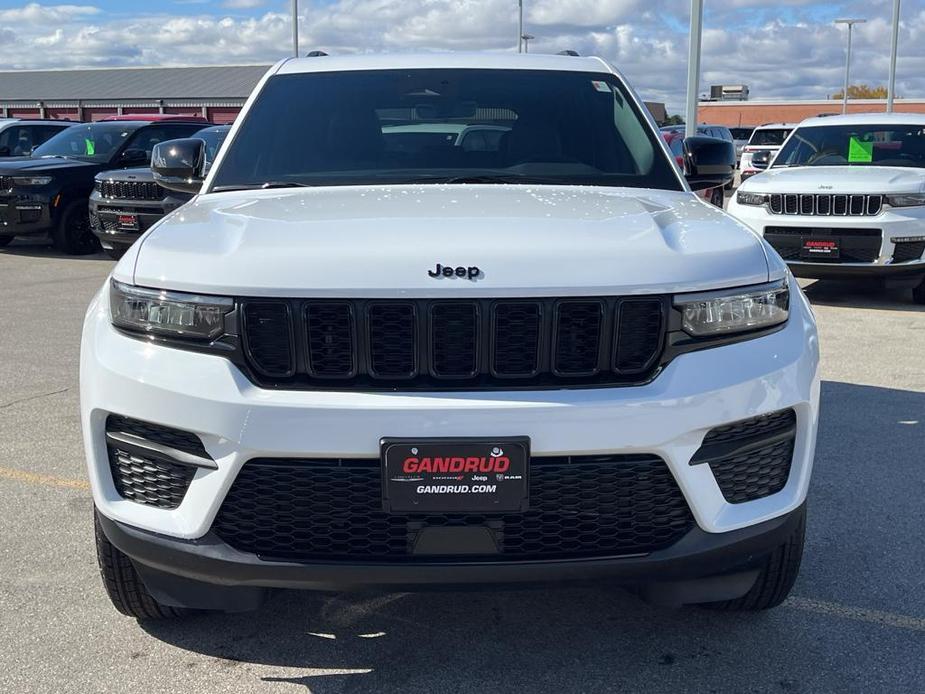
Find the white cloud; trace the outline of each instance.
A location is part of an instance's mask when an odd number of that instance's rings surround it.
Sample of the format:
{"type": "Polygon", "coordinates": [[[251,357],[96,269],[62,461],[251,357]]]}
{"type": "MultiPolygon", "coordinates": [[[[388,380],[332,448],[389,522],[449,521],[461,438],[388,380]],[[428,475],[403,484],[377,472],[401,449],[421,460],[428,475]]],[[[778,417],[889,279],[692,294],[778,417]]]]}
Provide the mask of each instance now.
{"type": "MultiPolygon", "coordinates": [[[[288,54],[291,30],[286,1],[264,2],[275,11],[226,15],[193,6],[195,14],[108,14],[91,4],[27,5],[0,11],[5,37],[0,43],[0,69],[128,65],[172,65],[271,62],[288,54]]],[[[872,18],[869,23],[856,28],[851,81],[883,85],[887,80],[890,0],[850,0],[832,5],[807,5],[807,0],[733,0],[707,8],[702,65],[702,92],[715,83],[749,83],[753,98],[821,98],[840,89],[844,62],[844,34],[826,14],[842,13],[872,18]]],[[[567,48],[601,56],[617,65],[646,98],[665,100],[675,112],[683,106],[686,73],[688,4],[685,0],[527,0],[526,31],[537,36],[530,51],[554,52],[567,48]]],[[[517,0],[302,0],[301,43],[304,52],[318,48],[331,53],[425,50],[513,50],[516,43],[517,0]]],[[[925,9],[905,4],[901,36],[897,93],[906,96],[925,96],[925,9]]],[[[250,0],[228,0],[227,4],[252,4],[250,0]]]]}

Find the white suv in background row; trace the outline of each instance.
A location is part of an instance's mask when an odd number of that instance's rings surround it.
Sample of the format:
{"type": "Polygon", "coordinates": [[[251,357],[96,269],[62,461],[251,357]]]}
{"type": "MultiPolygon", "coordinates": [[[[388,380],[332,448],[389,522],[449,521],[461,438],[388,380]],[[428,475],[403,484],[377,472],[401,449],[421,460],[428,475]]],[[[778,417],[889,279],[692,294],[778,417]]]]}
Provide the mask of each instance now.
{"type": "Polygon", "coordinates": [[[559,56],[431,54],[291,59],[275,65],[256,88],[203,181],[204,143],[196,138],[160,143],[153,153],[153,175],[164,187],[200,193],[157,224],[129,249],[88,308],[81,351],[82,425],[97,517],[97,541],[103,581],[116,608],[137,618],[176,617],[183,607],[240,610],[256,607],[272,588],[342,589],[594,580],[630,586],[652,601],[751,610],[780,605],[792,587],[800,565],[819,404],[818,343],[812,311],[783,261],[756,235],[691,191],[723,185],[733,174],[733,143],[700,136],[687,140],[683,172],[675,163],[643,103],[617,72],[601,59],[559,56]],[[482,133],[476,144],[448,127],[461,123],[482,133]]]}
{"type": "Polygon", "coordinates": [[[752,166],[752,157],[756,152],[765,151],[769,153],[771,158],[779,151],[784,142],[796,126],[796,123],[769,123],[756,127],[752,132],[748,142],[742,150],[739,160],[740,180],[744,181],[762,171],[763,169],[752,166]]]}
{"type": "Polygon", "coordinates": [[[911,286],[916,302],[925,302],[925,115],[896,113],[840,116],[808,119],[800,124],[775,158],[770,169],[740,185],[728,211],[765,237],[799,278],[874,278],[889,286],[911,286]]]}

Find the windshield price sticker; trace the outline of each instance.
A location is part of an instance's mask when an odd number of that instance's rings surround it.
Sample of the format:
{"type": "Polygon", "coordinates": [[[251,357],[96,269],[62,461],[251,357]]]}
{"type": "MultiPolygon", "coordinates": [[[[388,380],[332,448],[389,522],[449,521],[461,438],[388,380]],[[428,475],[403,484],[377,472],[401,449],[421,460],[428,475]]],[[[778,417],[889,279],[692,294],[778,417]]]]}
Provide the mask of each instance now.
{"type": "Polygon", "coordinates": [[[873,142],[864,142],[853,136],[851,136],[849,140],[848,163],[871,163],[873,158],[873,142]]]}

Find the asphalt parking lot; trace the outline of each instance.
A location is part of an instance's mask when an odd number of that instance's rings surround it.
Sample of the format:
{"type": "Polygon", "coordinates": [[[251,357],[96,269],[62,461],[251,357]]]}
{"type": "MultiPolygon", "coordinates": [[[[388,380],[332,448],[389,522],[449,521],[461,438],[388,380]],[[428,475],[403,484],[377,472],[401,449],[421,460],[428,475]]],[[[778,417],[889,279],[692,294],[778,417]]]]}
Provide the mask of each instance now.
{"type": "Polygon", "coordinates": [[[91,506],[79,432],[77,375],[80,327],[85,307],[113,265],[102,256],[64,258],[44,246],[17,242],[0,252],[0,644],[0,692],[424,692],[588,691],[667,692],[925,692],[925,307],[912,304],[907,292],[869,292],[839,283],[815,283],[807,289],[818,316],[823,352],[823,406],[803,570],[790,600],[775,611],[749,615],[652,608],[624,592],[606,587],[551,590],[340,596],[282,593],[254,614],[201,616],[184,623],[141,625],[113,611],[99,584],[92,543],[91,506]]]}

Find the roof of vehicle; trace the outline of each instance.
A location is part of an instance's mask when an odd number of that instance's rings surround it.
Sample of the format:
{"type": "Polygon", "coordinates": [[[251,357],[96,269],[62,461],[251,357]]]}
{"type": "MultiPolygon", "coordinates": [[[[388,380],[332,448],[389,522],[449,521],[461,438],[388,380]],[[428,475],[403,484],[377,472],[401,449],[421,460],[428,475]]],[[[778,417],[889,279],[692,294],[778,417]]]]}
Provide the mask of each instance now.
{"type": "Polygon", "coordinates": [[[146,114],[139,114],[112,115],[101,119],[97,122],[122,121],[142,121],[151,122],[178,121],[200,123],[209,123],[208,119],[202,116],[188,116],[176,114],[162,114],[158,113],[146,114]]]}
{"type": "Polygon", "coordinates": [[[925,126],[925,114],[913,113],[897,113],[871,113],[840,115],[809,118],[799,123],[799,127],[859,125],[920,125],[925,126]]]}
{"type": "Polygon", "coordinates": [[[278,63],[275,70],[276,74],[284,74],[360,70],[419,69],[509,69],[596,72],[611,72],[612,68],[601,58],[541,54],[481,53],[453,53],[349,55],[302,58],[291,58],[278,63]]]}
{"type": "Polygon", "coordinates": [[[213,125],[202,128],[199,132],[204,132],[208,131],[213,132],[218,132],[229,131],[232,125],[228,124],[222,124],[220,125],[213,125]]]}
{"type": "Polygon", "coordinates": [[[791,128],[796,128],[799,123],[791,122],[777,122],[775,123],[765,123],[754,127],[754,130],[769,129],[791,128]]]}
{"type": "Polygon", "coordinates": [[[16,118],[0,118],[0,127],[16,123],[23,125],[59,125],[68,126],[81,123],[79,121],[75,121],[64,119],[44,119],[30,118],[26,119],[16,118]]]}

